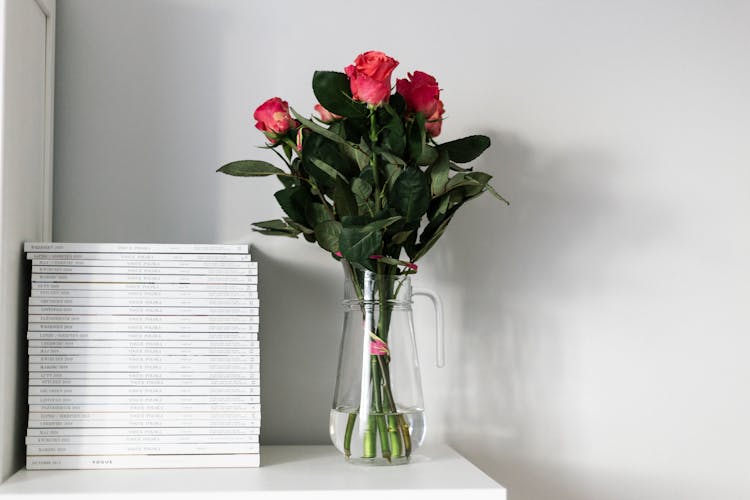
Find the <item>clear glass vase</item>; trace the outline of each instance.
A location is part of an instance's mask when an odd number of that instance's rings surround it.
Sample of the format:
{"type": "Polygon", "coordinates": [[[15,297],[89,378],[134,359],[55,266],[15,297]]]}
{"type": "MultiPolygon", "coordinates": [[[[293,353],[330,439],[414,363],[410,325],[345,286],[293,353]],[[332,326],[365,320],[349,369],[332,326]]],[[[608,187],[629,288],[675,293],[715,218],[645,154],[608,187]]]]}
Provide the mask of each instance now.
{"type": "Polygon", "coordinates": [[[437,337],[437,365],[443,366],[444,356],[441,301],[435,293],[424,289],[412,289],[409,275],[395,274],[377,274],[370,271],[357,269],[344,262],[345,278],[344,318],[336,385],[329,429],[333,443],[351,463],[379,465],[395,465],[408,463],[413,453],[423,442],[426,430],[422,389],[412,313],[412,297],[419,294],[429,297],[435,305],[437,337]]]}

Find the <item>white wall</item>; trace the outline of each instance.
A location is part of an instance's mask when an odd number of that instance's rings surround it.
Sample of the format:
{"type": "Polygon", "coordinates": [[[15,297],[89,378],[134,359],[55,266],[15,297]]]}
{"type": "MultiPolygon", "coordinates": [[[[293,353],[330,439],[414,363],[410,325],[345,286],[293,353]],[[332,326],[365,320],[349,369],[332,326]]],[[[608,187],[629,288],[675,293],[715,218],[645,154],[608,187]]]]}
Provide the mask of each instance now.
{"type": "Polygon", "coordinates": [[[273,199],[275,180],[241,180],[212,173],[223,162],[246,157],[267,157],[251,121],[252,110],[265,99],[278,94],[305,112],[314,104],[309,84],[314,69],[340,69],[364,49],[382,49],[401,61],[397,74],[418,68],[438,76],[449,118],[443,127],[445,140],[478,131],[492,136],[495,146],[476,166],[495,172],[497,188],[513,201],[508,209],[484,197],[466,208],[420,269],[418,284],[439,289],[447,305],[450,365],[442,372],[430,367],[429,307],[418,303],[426,396],[433,440],[446,439],[511,490],[511,499],[737,499],[750,497],[749,364],[750,214],[750,113],[749,4],[741,1],[404,2],[288,1],[282,3],[198,0],[137,2],[67,0],[59,3],[56,132],[55,236],[57,240],[250,242],[262,266],[264,437],[266,443],[325,442],[339,331],[338,300],[341,276],[335,263],[302,241],[264,239],[249,231],[248,222],[280,215],[273,199]]]}

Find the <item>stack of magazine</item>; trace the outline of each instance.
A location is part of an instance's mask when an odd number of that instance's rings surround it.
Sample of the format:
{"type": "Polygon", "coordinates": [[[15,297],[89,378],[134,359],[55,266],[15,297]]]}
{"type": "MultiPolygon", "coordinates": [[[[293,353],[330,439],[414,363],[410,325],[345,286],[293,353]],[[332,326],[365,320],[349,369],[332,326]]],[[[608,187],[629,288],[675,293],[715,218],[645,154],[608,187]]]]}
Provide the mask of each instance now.
{"type": "Polygon", "coordinates": [[[171,468],[188,467],[254,467],[259,465],[260,401],[257,274],[257,263],[251,262],[247,245],[25,243],[27,258],[33,262],[28,320],[29,388],[29,413],[27,439],[27,469],[171,468]]]}

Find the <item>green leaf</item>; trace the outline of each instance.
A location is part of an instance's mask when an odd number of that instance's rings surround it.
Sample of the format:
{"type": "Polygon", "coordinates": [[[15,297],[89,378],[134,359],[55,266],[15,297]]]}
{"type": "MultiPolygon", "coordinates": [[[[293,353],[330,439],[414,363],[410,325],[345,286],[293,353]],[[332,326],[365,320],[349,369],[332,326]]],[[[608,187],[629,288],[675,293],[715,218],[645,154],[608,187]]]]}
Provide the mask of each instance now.
{"type": "Polygon", "coordinates": [[[360,177],[353,179],[351,189],[354,195],[360,200],[365,201],[372,193],[373,188],[371,184],[360,177]]]}
{"type": "Polygon", "coordinates": [[[296,222],[289,218],[285,218],[284,220],[288,225],[302,233],[306,236],[310,235],[314,235],[314,230],[302,224],[296,222]]]}
{"type": "Polygon", "coordinates": [[[316,71],[313,76],[312,85],[314,93],[320,104],[329,111],[335,114],[346,117],[363,117],[367,115],[367,107],[362,103],[354,101],[351,92],[349,79],[344,73],[329,71],[316,71]]]}
{"type": "Polygon", "coordinates": [[[411,124],[408,130],[407,144],[409,156],[413,161],[417,162],[422,155],[422,152],[426,142],[425,119],[422,113],[416,113],[414,121],[411,124]]]}
{"type": "Polygon", "coordinates": [[[388,189],[392,189],[393,186],[403,170],[402,168],[396,165],[388,163],[384,167],[386,174],[386,179],[384,184],[388,189]]]}
{"type": "Polygon", "coordinates": [[[420,156],[417,160],[417,165],[421,166],[432,165],[438,158],[438,151],[434,146],[425,145],[420,156]]]}
{"type": "Polygon", "coordinates": [[[467,163],[477,158],[492,144],[488,137],[481,135],[474,135],[460,139],[441,144],[438,149],[448,152],[451,160],[458,163],[467,163]]]}
{"type": "Polygon", "coordinates": [[[277,176],[278,180],[282,183],[283,186],[287,188],[291,188],[296,186],[299,184],[299,180],[297,178],[288,176],[277,176]]]}
{"type": "Polygon", "coordinates": [[[284,231],[288,231],[291,229],[285,221],[281,219],[270,220],[257,222],[252,223],[252,225],[258,228],[263,229],[275,230],[284,231]]]}
{"type": "Polygon", "coordinates": [[[290,108],[290,111],[295,118],[304,126],[312,131],[312,132],[322,136],[334,142],[351,147],[355,147],[347,142],[344,138],[333,132],[317,124],[311,120],[306,119],[295,111],[294,109],[290,108]]]}
{"type": "Polygon", "coordinates": [[[252,223],[253,230],[262,234],[274,236],[286,236],[296,238],[300,231],[293,227],[288,225],[286,221],[279,219],[264,221],[252,223]]]}
{"type": "Polygon", "coordinates": [[[293,220],[298,223],[305,225],[307,224],[307,219],[305,213],[306,205],[312,201],[312,196],[304,187],[300,186],[278,190],[274,195],[277,201],[286,214],[293,220]]]}
{"type": "Polygon", "coordinates": [[[328,209],[320,202],[309,202],[305,208],[305,213],[308,223],[308,227],[314,228],[320,223],[328,220],[332,220],[332,216],[328,209]]]}
{"type": "Polygon", "coordinates": [[[507,205],[509,206],[510,202],[496,191],[492,185],[488,184],[487,184],[486,188],[495,198],[503,202],[507,205]]]}
{"type": "Polygon", "coordinates": [[[440,151],[438,159],[434,165],[428,169],[428,173],[430,176],[430,184],[431,194],[433,199],[443,193],[449,180],[450,164],[449,158],[447,153],[443,151],[440,151]]]}
{"type": "Polygon", "coordinates": [[[379,231],[403,219],[403,217],[399,216],[394,216],[384,219],[376,220],[365,225],[363,229],[367,231],[379,231]]]}
{"type": "Polygon", "coordinates": [[[285,172],[269,163],[264,161],[254,160],[241,160],[239,161],[231,162],[219,168],[217,171],[229,175],[246,177],[263,176],[285,174],[285,172]]]}
{"type": "MultiPolygon", "coordinates": [[[[429,208],[427,214],[429,220],[432,220],[438,217],[442,216],[446,214],[451,200],[451,193],[446,193],[432,200],[429,208]]],[[[463,200],[463,197],[460,197],[461,201],[463,200]]]]}
{"type": "Polygon", "coordinates": [[[414,230],[408,230],[406,231],[402,231],[395,234],[393,236],[391,239],[392,243],[396,244],[397,245],[401,245],[405,243],[413,231],[414,230]]]}
{"type": "Polygon", "coordinates": [[[386,162],[404,167],[407,165],[405,161],[399,157],[387,151],[382,150],[378,152],[386,162]]]}
{"type": "Polygon", "coordinates": [[[335,185],[333,201],[336,212],[339,218],[346,216],[358,215],[358,205],[354,195],[349,186],[343,179],[338,178],[335,185]]]}
{"type": "Polygon", "coordinates": [[[427,211],[430,201],[430,191],[429,182],[426,174],[416,167],[409,167],[402,172],[397,178],[389,195],[389,205],[394,208],[409,221],[416,221],[427,211]]]}
{"type": "Polygon", "coordinates": [[[328,220],[320,223],[315,226],[315,235],[317,238],[318,244],[324,249],[332,253],[336,253],[340,250],[339,241],[343,228],[340,222],[332,220],[328,220]]]}
{"type": "Polygon", "coordinates": [[[453,216],[451,216],[442,221],[432,233],[431,237],[424,243],[420,243],[420,244],[416,253],[412,258],[412,261],[415,262],[429,251],[441,237],[445,231],[453,216]]]}
{"type": "Polygon", "coordinates": [[[299,233],[294,233],[285,231],[275,230],[270,230],[253,228],[253,231],[257,232],[264,235],[273,236],[283,236],[287,237],[296,238],[299,233]]]}
{"type": "Polygon", "coordinates": [[[465,199],[470,199],[475,197],[481,194],[485,191],[486,187],[492,176],[483,172],[475,171],[477,172],[471,172],[466,175],[470,178],[476,183],[472,185],[464,187],[465,199]]]}
{"type": "Polygon", "coordinates": [[[343,258],[351,262],[366,265],[370,255],[377,253],[382,243],[382,232],[375,230],[366,230],[362,227],[353,226],[355,227],[343,227],[340,237],[340,248],[343,258]]]}
{"type": "Polygon", "coordinates": [[[343,174],[330,165],[321,159],[315,158],[310,159],[314,165],[323,172],[327,175],[333,180],[340,178],[345,180],[346,178],[343,174]]]}
{"type": "Polygon", "coordinates": [[[469,172],[473,171],[473,167],[466,167],[468,168],[460,167],[451,161],[450,164],[450,168],[452,171],[461,172],[469,172]]]}
{"type": "Polygon", "coordinates": [[[396,259],[388,256],[381,257],[378,261],[384,264],[395,266],[403,266],[411,268],[413,264],[409,262],[396,259]]]}
{"type": "Polygon", "coordinates": [[[406,146],[405,136],[403,124],[399,115],[397,115],[393,109],[386,105],[385,107],[387,120],[383,128],[383,137],[382,144],[396,155],[402,155],[406,146]]]}
{"type": "Polygon", "coordinates": [[[406,102],[403,96],[398,93],[394,93],[390,98],[387,106],[396,114],[400,116],[404,114],[406,110],[406,102]]]}
{"type": "Polygon", "coordinates": [[[355,216],[346,216],[341,218],[342,225],[345,227],[353,227],[358,226],[360,227],[365,225],[373,220],[371,217],[364,215],[359,215],[355,216]]]}

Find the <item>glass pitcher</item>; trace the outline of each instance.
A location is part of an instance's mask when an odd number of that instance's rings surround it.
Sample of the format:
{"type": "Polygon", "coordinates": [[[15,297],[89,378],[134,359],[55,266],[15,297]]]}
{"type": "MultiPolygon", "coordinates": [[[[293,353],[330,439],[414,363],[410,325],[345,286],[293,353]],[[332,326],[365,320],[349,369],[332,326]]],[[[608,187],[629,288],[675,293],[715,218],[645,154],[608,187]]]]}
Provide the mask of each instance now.
{"type": "Polygon", "coordinates": [[[432,291],[412,288],[409,276],[405,274],[380,274],[358,269],[344,263],[345,275],[344,320],[333,405],[330,416],[329,432],[334,445],[350,462],[377,465],[394,465],[408,463],[412,454],[423,442],[426,429],[421,381],[412,314],[412,296],[423,295],[432,300],[436,315],[436,354],[438,367],[445,365],[441,299],[432,291]]]}

